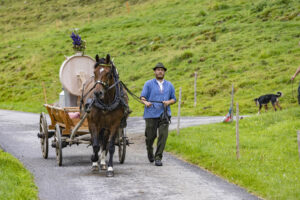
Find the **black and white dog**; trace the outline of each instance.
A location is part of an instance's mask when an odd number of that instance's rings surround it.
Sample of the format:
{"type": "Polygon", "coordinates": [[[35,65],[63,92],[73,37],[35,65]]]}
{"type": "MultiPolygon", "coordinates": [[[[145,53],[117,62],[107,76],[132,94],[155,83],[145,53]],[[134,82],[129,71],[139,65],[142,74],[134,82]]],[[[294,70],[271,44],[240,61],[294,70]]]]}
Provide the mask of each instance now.
{"type": "Polygon", "coordinates": [[[278,98],[282,96],[282,93],[281,92],[277,92],[277,96],[276,94],[268,94],[260,96],[259,98],[255,98],[254,100],[257,106],[259,106],[259,110],[258,113],[259,115],[263,104],[264,105],[266,112],[268,109],[267,104],[271,101],[273,107],[276,112],[276,109],[277,111],[276,106],[281,109],[282,109],[280,105],[279,106],[279,102],[278,98]]]}

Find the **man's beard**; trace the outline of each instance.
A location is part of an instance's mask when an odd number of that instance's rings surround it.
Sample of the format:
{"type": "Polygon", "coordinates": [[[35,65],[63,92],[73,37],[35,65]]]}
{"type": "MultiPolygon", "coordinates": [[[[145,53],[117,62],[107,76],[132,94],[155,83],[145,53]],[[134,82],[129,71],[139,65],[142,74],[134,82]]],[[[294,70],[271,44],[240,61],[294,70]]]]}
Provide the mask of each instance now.
{"type": "Polygon", "coordinates": [[[156,75],[156,79],[159,80],[163,80],[164,79],[164,75],[158,76],[160,75],[156,75]]]}

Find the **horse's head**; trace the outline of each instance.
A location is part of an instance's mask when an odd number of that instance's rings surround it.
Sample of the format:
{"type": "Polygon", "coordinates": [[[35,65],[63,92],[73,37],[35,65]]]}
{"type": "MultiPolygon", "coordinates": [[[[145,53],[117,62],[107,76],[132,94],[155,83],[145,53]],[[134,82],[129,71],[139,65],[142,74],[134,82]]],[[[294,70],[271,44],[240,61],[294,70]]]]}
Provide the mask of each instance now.
{"type": "Polygon", "coordinates": [[[108,53],[105,59],[103,58],[99,59],[99,57],[100,56],[96,55],[96,63],[94,68],[95,82],[96,84],[97,82],[94,92],[95,96],[100,99],[103,100],[106,92],[110,85],[113,84],[113,76],[112,63],[110,59],[110,55],[108,53]]]}

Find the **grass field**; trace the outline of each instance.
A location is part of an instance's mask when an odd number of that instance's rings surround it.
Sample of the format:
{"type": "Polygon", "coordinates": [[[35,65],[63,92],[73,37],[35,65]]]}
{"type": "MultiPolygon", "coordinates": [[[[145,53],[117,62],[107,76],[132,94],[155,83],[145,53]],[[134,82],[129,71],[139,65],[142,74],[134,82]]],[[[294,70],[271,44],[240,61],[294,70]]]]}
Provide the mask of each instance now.
{"type": "Polygon", "coordinates": [[[7,199],[14,200],[31,200],[38,199],[38,191],[36,185],[35,187],[34,181],[32,176],[17,159],[0,149],[0,199],[3,200],[7,199]]]}
{"type": "Polygon", "coordinates": [[[267,199],[299,199],[300,195],[300,162],[298,153],[297,136],[296,131],[300,129],[300,108],[296,108],[277,112],[272,112],[240,120],[240,160],[236,159],[235,123],[228,124],[222,123],[182,129],[178,137],[175,132],[170,133],[167,143],[167,150],[190,162],[202,167],[228,180],[245,188],[251,192],[267,199]]]}
{"type": "MultiPolygon", "coordinates": [[[[58,76],[59,69],[65,55],[73,55],[72,42],[70,36],[73,28],[79,28],[79,33],[87,42],[86,54],[93,56],[98,53],[103,57],[107,52],[113,56],[121,78],[135,93],[139,95],[145,81],[154,77],[151,68],[159,61],[163,62],[169,70],[166,76],[175,86],[177,96],[180,86],[183,91],[182,115],[212,115],[225,114],[230,104],[230,97],[231,85],[235,84],[235,98],[240,104],[244,113],[255,113],[256,109],[252,99],[262,94],[282,91],[285,95],[281,100],[283,107],[291,107],[296,105],[296,99],[292,97],[292,87],[289,79],[299,65],[300,57],[299,35],[300,15],[300,4],[298,0],[262,0],[258,1],[234,0],[219,1],[177,0],[129,0],[130,12],[129,14],[124,1],[117,1],[71,0],[60,2],[59,1],[1,1],[0,6],[0,50],[0,108],[39,112],[43,110],[42,105],[44,101],[41,82],[45,82],[49,102],[57,101],[61,86],[58,76]],[[198,107],[193,108],[193,73],[198,71],[197,88],[198,107]]],[[[141,115],[143,107],[131,99],[130,106],[134,109],[132,115],[141,115]]]]}

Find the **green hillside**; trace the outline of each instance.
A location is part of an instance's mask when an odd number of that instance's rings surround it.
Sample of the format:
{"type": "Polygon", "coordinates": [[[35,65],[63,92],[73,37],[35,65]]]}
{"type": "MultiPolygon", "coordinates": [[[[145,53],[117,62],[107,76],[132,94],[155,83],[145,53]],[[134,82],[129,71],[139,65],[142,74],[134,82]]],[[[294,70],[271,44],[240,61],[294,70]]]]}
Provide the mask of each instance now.
{"type": "MultiPolygon", "coordinates": [[[[296,106],[296,97],[292,98],[292,86],[289,80],[292,75],[300,64],[300,0],[263,0],[259,1],[237,0],[202,1],[196,0],[129,0],[130,13],[124,1],[93,0],[43,1],[39,0],[29,1],[13,1],[5,0],[0,2],[0,108],[40,112],[44,101],[42,86],[43,80],[46,86],[48,102],[56,102],[61,88],[58,71],[65,55],[69,56],[73,54],[72,43],[70,36],[72,29],[79,28],[79,33],[87,42],[86,54],[94,57],[96,53],[104,56],[109,52],[113,57],[121,78],[136,94],[140,94],[142,88],[145,81],[153,77],[152,67],[158,62],[163,62],[168,68],[166,79],[173,82],[178,97],[179,87],[182,87],[183,96],[182,115],[212,115],[225,114],[229,109],[231,85],[235,84],[235,100],[239,102],[241,113],[253,113],[257,112],[253,99],[263,94],[282,91],[285,95],[279,100],[284,108],[296,106]],[[198,71],[197,88],[197,108],[193,107],[194,87],[194,71],[198,71]]],[[[133,115],[141,115],[144,107],[131,99],[130,105],[133,111],[133,115]]],[[[176,115],[176,105],[172,108],[176,115]]],[[[298,87],[295,82],[294,90],[298,87]]]]}

